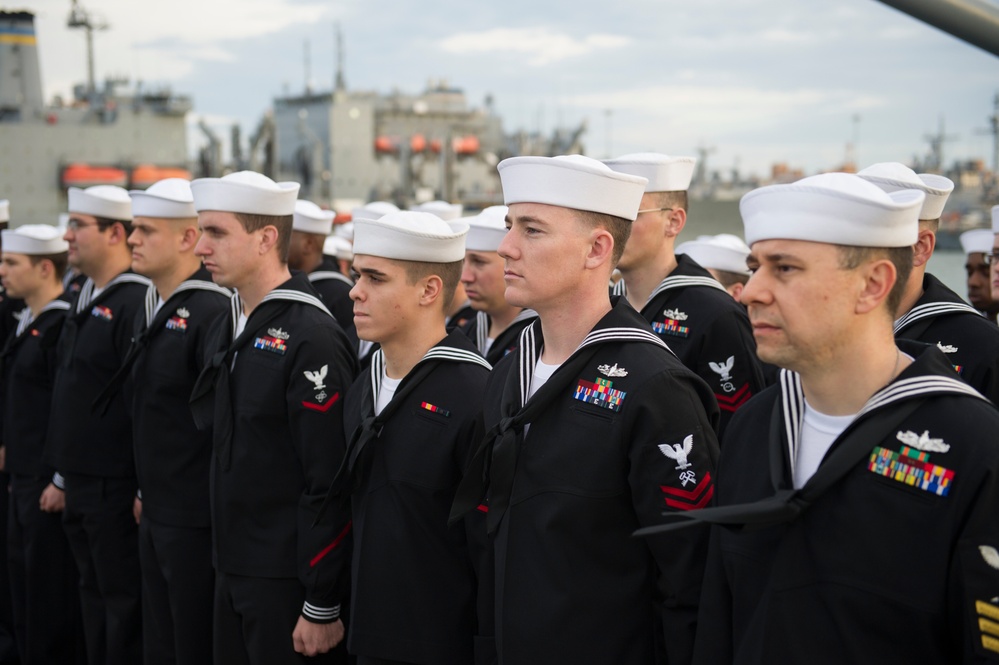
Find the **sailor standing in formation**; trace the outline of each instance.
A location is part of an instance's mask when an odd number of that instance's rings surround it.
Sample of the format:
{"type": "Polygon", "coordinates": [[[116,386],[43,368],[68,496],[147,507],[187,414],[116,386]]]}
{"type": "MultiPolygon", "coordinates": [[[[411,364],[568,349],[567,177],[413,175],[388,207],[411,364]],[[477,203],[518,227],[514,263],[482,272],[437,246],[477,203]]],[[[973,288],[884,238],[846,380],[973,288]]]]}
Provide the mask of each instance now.
{"type": "MultiPolygon", "coordinates": [[[[165,180],[140,193],[107,186],[71,191],[66,243],[30,225],[5,234],[0,280],[28,305],[3,346],[3,440],[12,477],[9,556],[21,662],[81,661],[83,643],[73,635],[80,600],[89,663],[363,663],[729,663],[999,659],[998,412],[990,401],[999,331],[924,271],[948,185],[892,164],[754,191],[742,203],[753,271],[735,303],[698,262],[673,250],[686,216],[691,160],[644,153],[603,163],[582,156],[512,158],[498,165],[506,204],[447,227],[455,206],[433,201],[426,212],[401,212],[379,202],[358,209],[352,285],[320,253],[333,215],[297,198],[298,187],[246,171],[193,182],[165,180]],[[480,311],[463,331],[446,329],[461,282],[480,311]],[[348,286],[365,369],[357,375],[358,348],[334,319],[348,286]],[[87,281],[71,295],[60,295],[64,245],[87,281]],[[784,368],[777,386],[762,389],[759,357],[784,368]],[[645,313],[606,287],[619,260],[627,293],[645,313]],[[718,452],[719,402],[728,422],[718,452]]],[[[725,240],[726,262],[712,266],[737,275],[741,245],[725,240]]]]}
{"type": "Polygon", "coordinates": [[[896,337],[936,345],[946,354],[954,368],[965,381],[995,403],[999,405],[999,328],[991,324],[978,311],[927,271],[927,264],[935,248],[940,216],[954,185],[948,178],[932,174],[917,174],[900,163],[879,163],[860,170],[857,175],[889,193],[908,189],[925,192],[925,199],[919,211],[919,231],[913,254],[913,269],[907,281],[894,326],[896,337]]]}
{"type": "Polygon", "coordinates": [[[676,238],[686,225],[688,204],[687,193],[694,167],[694,159],[651,153],[639,153],[605,161],[612,170],[646,178],[647,182],[631,237],[617,266],[623,277],[615,286],[615,293],[625,296],[682,362],[709,385],[720,409],[719,435],[723,434],[729,420],[736,410],[764,387],[764,375],[754,352],[754,343],[745,311],[726,293],[725,288],[702,267],[685,255],[675,256],[674,248],[676,238]]]}
{"type": "Polygon", "coordinates": [[[277,183],[258,173],[239,172],[220,178],[197,179],[191,185],[202,235],[195,250],[218,285],[236,289],[228,314],[218,318],[209,333],[205,366],[191,397],[197,423],[213,427],[212,506],[216,569],[214,639],[214,662],[257,665],[296,662],[334,662],[331,653],[345,635],[340,613],[349,578],[349,516],[336,508],[320,529],[312,527],[344,451],[342,422],[343,392],[355,376],[355,359],[347,338],[302,272],[292,276],[286,266],[298,183],[277,183]]]}
{"type": "Polygon", "coordinates": [[[189,182],[168,178],[143,191],[132,191],[133,229],[129,237],[133,270],[151,279],[143,312],[136,318],[132,345],[123,364],[95,407],[101,410],[120,383],[130,379],[135,461],[140,497],[135,498],[142,582],[144,664],[191,664],[211,662],[212,626],[211,602],[215,576],[212,569],[209,494],[211,435],[197,430],[187,402],[202,366],[209,325],[227,310],[230,292],[213,282],[194,251],[200,233],[189,182]]]}
{"type": "Polygon", "coordinates": [[[568,157],[518,157],[499,164],[509,229],[498,250],[506,262],[507,301],[537,311],[540,318],[524,330],[517,350],[500,361],[490,378],[485,397],[486,438],[462,481],[452,519],[478,508],[486,512],[487,533],[494,553],[495,644],[500,663],[649,663],[662,648],[672,663],[690,661],[707,532],[650,542],[633,539],[632,530],[661,521],[662,510],[687,510],[710,501],[718,448],[714,431],[718,416],[709,387],[682,365],[624,298],[608,298],[607,283],[630,233],[647,179],[615,172],[598,161],[577,155],[568,157]]]}
{"type": "Polygon", "coordinates": [[[84,663],[80,606],[74,601],[79,580],[62,524],[63,492],[49,487],[54,470],[42,457],[51,414],[51,395],[56,366],[56,344],[69,307],[60,278],[66,270],[68,245],[57,229],[46,225],[23,225],[13,231],[3,230],[3,255],[0,272],[6,293],[25,302],[17,327],[6,340],[0,359],[3,369],[3,428],[4,468],[10,475],[10,507],[7,545],[17,642],[22,664],[84,663]]]}
{"type": "Polygon", "coordinates": [[[685,516],[715,524],[701,602],[695,663],[786,663],[981,662],[999,657],[999,642],[995,635],[999,588],[999,448],[995,441],[999,410],[959,378],[939,348],[892,337],[892,324],[907,285],[924,192],[904,189],[888,194],[856,175],[833,173],[754,190],[741,201],[753,274],[744,293],[761,358],[784,368],[779,381],[734,416],[718,469],[717,506],[685,516]]]}
{"type": "Polygon", "coordinates": [[[68,261],[88,278],[74,297],[58,343],[58,364],[51,401],[58,416],[50,422],[45,457],[55,469],[54,485],[65,488],[64,524],[80,575],[80,594],[89,663],[135,664],[142,661],[140,580],[137,527],[132,510],[137,491],[130,410],[124,395],[119,392],[99,413],[91,409],[93,399],[108,384],[120,366],[130,346],[135,318],[142,311],[149,280],[130,271],[131,253],[126,241],[131,231],[131,202],[126,190],[111,186],[95,186],[85,190],[69,189],[69,219],[65,236],[69,246],[68,261]]]}

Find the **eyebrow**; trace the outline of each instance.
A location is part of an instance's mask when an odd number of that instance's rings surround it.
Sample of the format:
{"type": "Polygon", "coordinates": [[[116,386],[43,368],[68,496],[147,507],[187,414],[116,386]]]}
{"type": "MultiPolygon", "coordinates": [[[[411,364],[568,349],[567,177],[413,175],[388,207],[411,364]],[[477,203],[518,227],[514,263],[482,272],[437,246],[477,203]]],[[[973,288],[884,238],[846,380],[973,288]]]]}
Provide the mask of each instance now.
{"type": "Polygon", "coordinates": [[[376,269],[372,268],[357,268],[352,266],[352,270],[357,274],[373,276],[380,277],[388,277],[388,274],[376,269]]]}
{"type": "Polygon", "coordinates": [[[539,218],[527,215],[522,215],[512,219],[508,214],[504,220],[512,224],[515,222],[523,224],[536,224],[549,225],[549,222],[539,218]]]}

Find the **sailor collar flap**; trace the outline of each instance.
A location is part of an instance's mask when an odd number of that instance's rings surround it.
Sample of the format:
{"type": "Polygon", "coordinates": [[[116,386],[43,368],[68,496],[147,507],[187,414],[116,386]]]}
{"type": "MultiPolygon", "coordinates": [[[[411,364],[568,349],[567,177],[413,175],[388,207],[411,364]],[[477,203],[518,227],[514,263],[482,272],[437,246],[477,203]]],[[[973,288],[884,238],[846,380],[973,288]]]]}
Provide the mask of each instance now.
{"type": "MultiPolygon", "coordinates": [[[[682,254],[677,256],[677,266],[652,292],[647,299],[645,305],[649,304],[654,299],[663,293],[668,291],[690,287],[706,287],[718,290],[725,291],[724,287],[705,270],[692,261],[692,259],[682,254]]],[[[627,294],[627,285],[623,279],[613,286],[613,294],[623,296],[627,294]]]]}
{"type": "Polygon", "coordinates": [[[954,314],[973,314],[982,318],[981,313],[966,303],[955,293],[942,284],[937,278],[930,274],[926,274],[923,283],[924,293],[913,308],[894,323],[894,334],[898,334],[902,331],[916,322],[921,320],[954,314]]]}
{"type": "MultiPolygon", "coordinates": [[[[216,293],[229,299],[233,297],[233,292],[204,278],[208,275],[207,271],[200,270],[179,285],[165,302],[159,312],[170,312],[170,306],[174,299],[184,293],[192,291],[203,291],[216,293]]],[[[147,290],[144,304],[146,329],[152,329],[156,312],[156,306],[160,296],[152,283],[147,290]]]]}
{"type": "MultiPolygon", "coordinates": [[[[883,409],[907,400],[945,394],[963,395],[987,401],[980,393],[953,375],[953,369],[937,349],[930,347],[922,351],[912,364],[893,381],[870,397],[848,426],[836,439],[842,439],[869,414],[874,414],[883,409]]],[[[780,393],[780,410],[782,417],[783,440],[785,461],[796,460],[800,441],[805,403],[800,375],[782,368],[779,375],[780,393]]],[[[830,455],[835,449],[835,444],[830,450],[830,455]]]]}
{"type": "MultiPolygon", "coordinates": [[[[636,342],[653,344],[672,354],[668,346],[657,336],[647,329],[647,325],[623,298],[612,300],[612,310],[601,319],[570,356],[556,371],[552,378],[560,373],[586,350],[597,345],[607,343],[636,342]]],[[[543,338],[539,319],[521,331],[517,352],[517,359],[519,386],[519,400],[518,407],[522,408],[527,404],[534,373],[543,348],[543,338]]]]}
{"type": "Polygon", "coordinates": [[[90,306],[102,301],[120,285],[132,283],[148,287],[152,284],[148,278],[131,272],[125,272],[118,275],[108,282],[98,295],[94,297],[95,284],[91,278],[87,278],[78,294],[73,315],[79,315],[87,310],[90,306]]]}
{"type": "MultiPolygon", "coordinates": [[[[475,342],[477,350],[485,357],[487,353],[488,334],[490,325],[490,317],[483,310],[476,313],[475,326],[475,342]]],[[[514,327],[517,324],[537,317],[539,315],[534,310],[528,309],[522,309],[509,324],[507,329],[514,327]]]]}
{"type": "MultiPolygon", "coordinates": [[[[465,362],[481,366],[488,371],[492,371],[492,366],[478,354],[472,351],[456,346],[456,340],[465,336],[459,330],[453,330],[450,334],[427,352],[400,383],[397,395],[402,395],[405,385],[418,374],[417,370],[421,369],[427,363],[434,361],[465,362]]],[[[380,390],[384,365],[384,350],[380,348],[373,354],[369,372],[370,376],[371,397],[372,407],[380,390]]]]}

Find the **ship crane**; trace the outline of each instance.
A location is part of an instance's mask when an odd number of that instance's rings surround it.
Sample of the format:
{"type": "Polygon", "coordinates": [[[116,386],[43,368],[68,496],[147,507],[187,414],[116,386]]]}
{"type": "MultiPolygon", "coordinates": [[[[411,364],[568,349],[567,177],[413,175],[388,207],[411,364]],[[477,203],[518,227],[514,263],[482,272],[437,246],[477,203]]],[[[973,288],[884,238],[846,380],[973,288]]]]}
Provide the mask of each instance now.
{"type": "Polygon", "coordinates": [[[81,28],[85,30],[87,49],[88,87],[88,92],[91,96],[96,92],[94,59],[93,36],[94,30],[105,30],[109,28],[109,24],[84,8],[76,0],[72,0],[72,8],[67,23],[68,28],[81,28]]]}

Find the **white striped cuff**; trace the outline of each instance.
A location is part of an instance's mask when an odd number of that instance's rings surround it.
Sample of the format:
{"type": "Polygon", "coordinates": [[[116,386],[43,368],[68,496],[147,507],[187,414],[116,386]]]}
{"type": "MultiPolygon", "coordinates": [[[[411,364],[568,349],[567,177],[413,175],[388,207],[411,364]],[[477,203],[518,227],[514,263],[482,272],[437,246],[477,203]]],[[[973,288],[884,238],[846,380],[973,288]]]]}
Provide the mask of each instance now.
{"type": "Polygon", "coordinates": [[[319,623],[326,623],[335,621],[339,618],[341,609],[340,603],[330,608],[318,607],[313,605],[306,601],[303,606],[302,615],[307,619],[319,623]]]}
{"type": "Polygon", "coordinates": [[[52,484],[57,488],[61,490],[65,490],[65,480],[63,476],[59,473],[55,472],[52,478],[52,484]]]}

